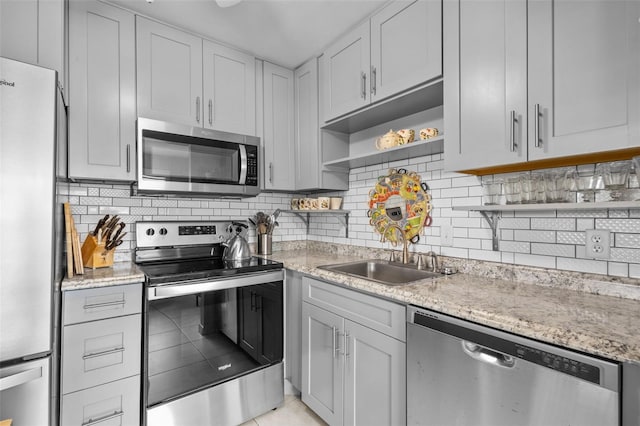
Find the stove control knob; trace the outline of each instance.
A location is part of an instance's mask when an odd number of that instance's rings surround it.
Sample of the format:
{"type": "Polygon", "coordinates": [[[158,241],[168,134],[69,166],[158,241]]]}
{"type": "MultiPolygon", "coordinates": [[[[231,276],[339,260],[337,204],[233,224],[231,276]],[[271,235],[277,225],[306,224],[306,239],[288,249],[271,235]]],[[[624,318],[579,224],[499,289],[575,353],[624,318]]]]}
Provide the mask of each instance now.
{"type": "Polygon", "coordinates": [[[156,233],[155,232],[153,228],[148,228],[146,231],[146,235],[148,236],[152,236],[156,233]]]}
{"type": "Polygon", "coordinates": [[[164,235],[163,236],[167,234],[168,232],[166,228],[161,228],[159,231],[160,235],[164,235]]]}

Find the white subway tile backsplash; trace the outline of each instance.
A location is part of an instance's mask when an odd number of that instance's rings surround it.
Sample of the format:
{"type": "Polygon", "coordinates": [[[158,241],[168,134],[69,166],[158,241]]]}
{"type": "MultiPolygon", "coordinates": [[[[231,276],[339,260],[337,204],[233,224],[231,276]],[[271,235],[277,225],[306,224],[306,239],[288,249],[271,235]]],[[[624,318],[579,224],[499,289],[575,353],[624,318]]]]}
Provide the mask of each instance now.
{"type": "Polygon", "coordinates": [[[592,260],[581,259],[563,258],[557,258],[557,265],[558,269],[568,270],[573,271],[590,273],[601,274],[606,275],[608,266],[606,261],[592,260]]]}
{"type": "MultiPolygon", "coordinates": [[[[640,209],[624,210],[556,210],[502,212],[498,221],[499,251],[492,251],[492,233],[484,218],[477,212],[453,209],[458,206],[482,205],[481,180],[490,180],[504,175],[477,177],[443,170],[443,156],[439,154],[352,169],[349,175],[350,190],[329,193],[344,197],[343,208],[351,211],[349,219],[349,238],[345,238],[345,229],[335,217],[312,215],[308,235],[306,226],[298,217],[284,212],[279,218],[280,225],[274,233],[274,241],[314,240],[376,248],[391,248],[390,243],[380,243],[380,235],[374,232],[367,216],[369,192],[375,185],[379,176],[385,175],[390,167],[402,167],[419,173],[431,189],[433,226],[425,230],[414,250],[424,252],[431,250],[447,256],[561,269],[640,278],[640,209]],[[612,231],[612,253],[609,261],[587,259],[585,255],[585,237],[583,232],[588,229],[608,229],[612,231]],[[452,247],[441,246],[441,225],[443,221],[452,222],[454,241],[452,247]]],[[[259,211],[271,212],[277,208],[289,210],[291,198],[324,196],[328,194],[307,194],[263,193],[258,196],[240,200],[173,198],[154,198],[130,195],[129,185],[91,184],[70,183],[67,190],[80,232],[86,232],[107,212],[120,215],[127,224],[140,220],[198,220],[247,218],[259,211]]],[[[130,240],[118,249],[116,259],[129,259],[134,243],[135,233],[131,231],[130,240]]],[[[255,242],[255,230],[249,233],[251,242],[255,242]]]]}
{"type": "Polygon", "coordinates": [[[562,257],[575,257],[575,246],[573,245],[552,244],[542,243],[531,243],[531,253],[540,255],[562,257]]]}
{"type": "Polygon", "coordinates": [[[514,218],[504,217],[499,220],[498,225],[501,229],[531,229],[531,219],[527,218],[514,218]]]}
{"type": "Polygon", "coordinates": [[[499,249],[504,252],[525,253],[531,253],[531,243],[527,242],[513,241],[501,241],[499,244],[499,249]]]}
{"type": "Polygon", "coordinates": [[[533,255],[529,254],[515,253],[514,256],[514,263],[519,264],[537,267],[548,268],[556,268],[556,257],[547,256],[533,255]]]}
{"type": "Polygon", "coordinates": [[[550,230],[567,231],[571,231],[576,229],[576,220],[572,218],[558,218],[554,219],[550,218],[531,218],[531,229],[543,229],[550,230]]]}
{"type": "Polygon", "coordinates": [[[514,233],[513,239],[520,241],[538,242],[545,243],[555,243],[556,239],[556,231],[534,230],[515,230],[514,233]]]}
{"type": "Polygon", "coordinates": [[[629,264],[625,263],[608,262],[608,275],[613,276],[627,277],[629,274],[629,264]]]}
{"type": "Polygon", "coordinates": [[[595,219],[595,229],[607,229],[613,232],[632,233],[640,233],[640,219],[595,219]]]}
{"type": "Polygon", "coordinates": [[[582,232],[557,231],[557,243],[561,244],[586,245],[586,233],[582,232]]]}

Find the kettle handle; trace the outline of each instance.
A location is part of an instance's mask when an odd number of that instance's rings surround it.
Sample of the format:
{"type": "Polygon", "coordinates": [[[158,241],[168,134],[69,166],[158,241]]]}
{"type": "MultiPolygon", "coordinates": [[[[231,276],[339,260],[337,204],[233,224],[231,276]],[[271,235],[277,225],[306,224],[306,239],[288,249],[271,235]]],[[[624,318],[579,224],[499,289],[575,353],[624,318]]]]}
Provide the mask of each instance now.
{"type": "Polygon", "coordinates": [[[235,226],[240,226],[246,228],[244,229],[248,229],[248,225],[242,222],[232,222],[232,225],[235,226]]]}

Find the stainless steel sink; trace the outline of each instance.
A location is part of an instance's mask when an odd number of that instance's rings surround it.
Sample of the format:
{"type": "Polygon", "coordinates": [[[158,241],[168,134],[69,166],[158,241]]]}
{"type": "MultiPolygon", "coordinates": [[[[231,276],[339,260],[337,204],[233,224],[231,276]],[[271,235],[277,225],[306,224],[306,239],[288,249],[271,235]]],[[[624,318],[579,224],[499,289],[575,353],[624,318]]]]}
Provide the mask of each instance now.
{"type": "Polygon", "coordinates": [[[317,268],[356,277],[363,278],[392,286],[403,285],[423,279],[441,277],[443,274],[418,269],[413,265],[407,265],[380,260],[367,260],[340,264],[320,266],[317,268]]]}

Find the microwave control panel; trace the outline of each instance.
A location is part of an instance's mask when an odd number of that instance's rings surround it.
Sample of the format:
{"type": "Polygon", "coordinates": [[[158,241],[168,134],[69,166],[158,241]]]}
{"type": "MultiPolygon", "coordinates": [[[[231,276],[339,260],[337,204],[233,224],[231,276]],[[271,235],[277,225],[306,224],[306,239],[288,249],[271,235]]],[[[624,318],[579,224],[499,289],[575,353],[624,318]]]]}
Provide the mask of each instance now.
{"type": "Polygon", "coordinates": [[[254,186],[258,186],[258,147],[254,146],[246,145],[247,161],[247,175],[245,183],[247,185],[254,186]]]}

